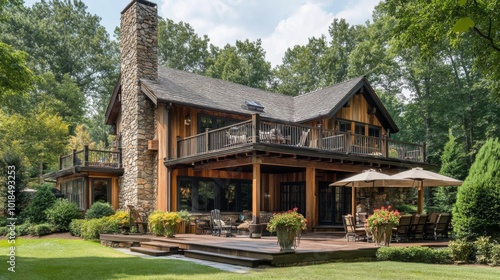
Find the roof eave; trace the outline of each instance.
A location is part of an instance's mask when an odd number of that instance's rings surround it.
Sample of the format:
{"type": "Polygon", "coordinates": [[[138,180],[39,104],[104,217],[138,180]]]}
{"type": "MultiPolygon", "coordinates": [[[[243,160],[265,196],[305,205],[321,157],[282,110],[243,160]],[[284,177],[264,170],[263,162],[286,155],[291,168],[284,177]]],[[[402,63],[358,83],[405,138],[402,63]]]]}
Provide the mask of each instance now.
{"type": "Polygon", "coordinates": [[[116,123],[117,112],[121,106],[121,102],[118,97],[121,91],[121,72],[118,77],[117,81],[113,90],[113,92],[107,107],[105,115],[105,122],[107,125],[111,125],[115,123],[116,123]]]}

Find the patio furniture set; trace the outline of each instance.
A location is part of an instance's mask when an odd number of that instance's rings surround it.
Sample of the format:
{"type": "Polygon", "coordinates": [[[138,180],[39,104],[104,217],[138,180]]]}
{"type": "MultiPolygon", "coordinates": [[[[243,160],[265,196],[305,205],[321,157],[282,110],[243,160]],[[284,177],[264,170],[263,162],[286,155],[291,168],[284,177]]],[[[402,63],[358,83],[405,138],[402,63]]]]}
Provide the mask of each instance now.
{"type": "MultiPolygon", "coordinates": [[[[396,242],[409,241],[419,239],[432,239],[437,240],[439,237],[448,238],[451,227],[451,213],[431,213],[430,215],[422,214],[404,215],[400,216],[399,225],[393,228],[392,233],[392,240],[396,242]]],[[[350,215],[343,216],[344,226],[346,234],[345,237],[348,241],[352,238],[354,241],[362,239],[368,242],[372,241],[372,234],[366,223],[366,214],[359,218],[362,222],[361,224],[356,224],[354,217],[350,215]]]]}

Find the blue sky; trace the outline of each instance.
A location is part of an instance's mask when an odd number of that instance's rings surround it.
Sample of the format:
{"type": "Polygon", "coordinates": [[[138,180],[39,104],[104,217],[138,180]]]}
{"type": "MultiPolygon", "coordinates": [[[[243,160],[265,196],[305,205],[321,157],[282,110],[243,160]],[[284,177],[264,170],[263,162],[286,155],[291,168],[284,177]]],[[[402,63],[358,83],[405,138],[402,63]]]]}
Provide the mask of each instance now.
{"type": "MultiPolygon", "coordinates": [[[[373,9],[381,0],[238,0],[149,0],[158,4],[160,17],[172,19],[177,22],[181,21],[189,23],[199,35],[207,34],[212,44],[219,46],[223,46],[228,43],[234,45],[235,41],[249,39],[253,41],[261,37],[266,57],[274,66],[281,63],[284,52],[295,45],[305,45],[310,37],[328,33],[328,29],[334,18],[344,18],[351,24],[362,24],[371,18],[373,9]]],[[[132,0],[84,0],[89,13],[98,15],[101,19],[101,23],[111,35],[115,27],[119,25],[121,11],[132,0]]],[[[30,6],[39,1],[31,0],[25,0],[25,5],[30,6]]]]}

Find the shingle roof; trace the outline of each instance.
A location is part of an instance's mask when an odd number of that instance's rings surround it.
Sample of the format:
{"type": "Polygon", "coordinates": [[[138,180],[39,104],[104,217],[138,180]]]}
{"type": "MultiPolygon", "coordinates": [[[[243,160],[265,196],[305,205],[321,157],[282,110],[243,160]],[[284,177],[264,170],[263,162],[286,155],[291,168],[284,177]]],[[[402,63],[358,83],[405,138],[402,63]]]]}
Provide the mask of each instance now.
{"type": "Polygon", "coordinates": [[[350,94],[363,79],[363,76],[316,91],[294,97],[253,88],[230,82],[194,74],[187,72],[159,66],[158,82],[147,80],[140,80],[155,96],[159,102],[170,102],[243,114],[249,114],[254,113],[244,106],[245,100],[252,100],[260,102],[265,108],[262,116],[286,121],[297,122],[303,121],[327,115],[342,101],[347,98],[350,94]]]}

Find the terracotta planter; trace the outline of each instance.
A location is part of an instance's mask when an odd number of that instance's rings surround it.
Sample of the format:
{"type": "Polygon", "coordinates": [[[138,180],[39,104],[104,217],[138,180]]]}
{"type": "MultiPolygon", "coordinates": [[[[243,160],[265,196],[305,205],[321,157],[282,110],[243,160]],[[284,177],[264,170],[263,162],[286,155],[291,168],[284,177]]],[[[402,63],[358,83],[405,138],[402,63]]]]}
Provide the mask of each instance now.
{"type": "Polygon", "coordinates": [[[282,226],[278,226],[277,225],[276,230],[278,241],[278,243],[280,247],[280,251],[285,252],[292,252],[295,250],[296,246],[296,241],[297,231],[288,227],[282,226]]]}

